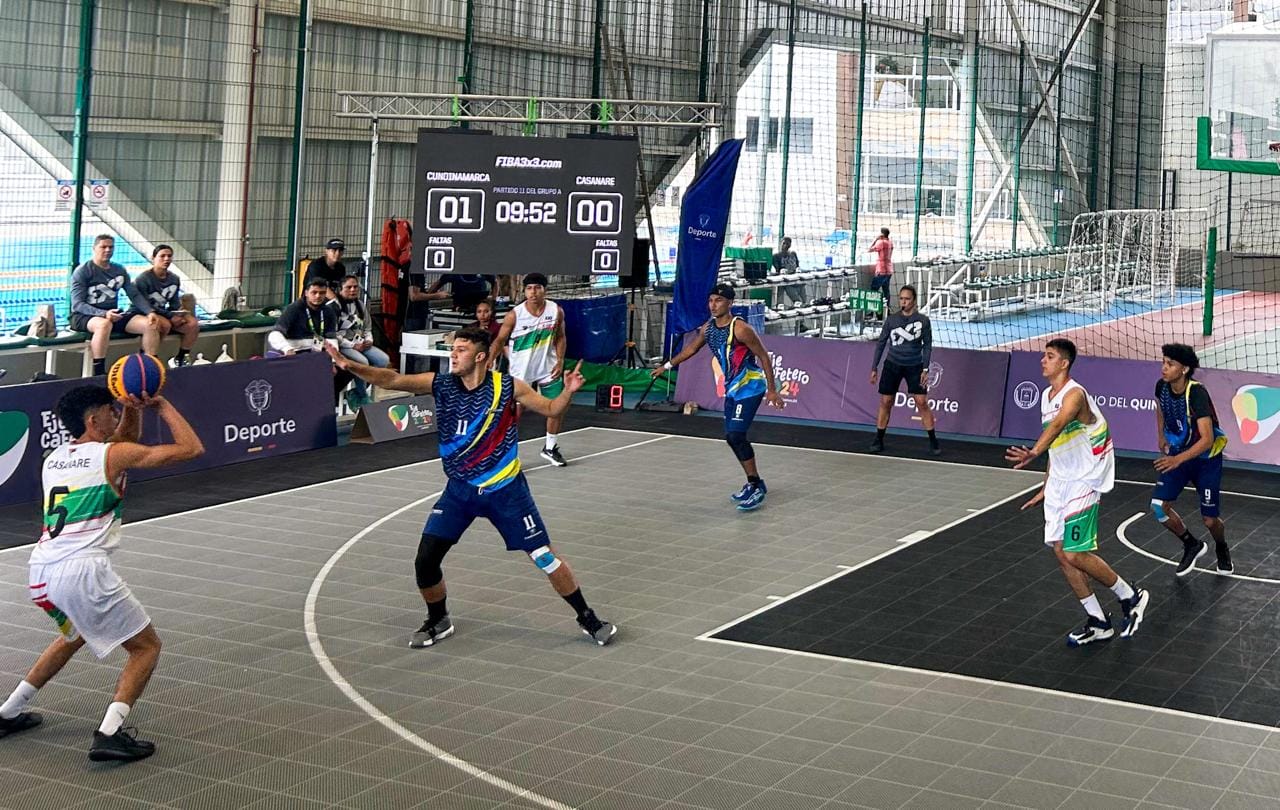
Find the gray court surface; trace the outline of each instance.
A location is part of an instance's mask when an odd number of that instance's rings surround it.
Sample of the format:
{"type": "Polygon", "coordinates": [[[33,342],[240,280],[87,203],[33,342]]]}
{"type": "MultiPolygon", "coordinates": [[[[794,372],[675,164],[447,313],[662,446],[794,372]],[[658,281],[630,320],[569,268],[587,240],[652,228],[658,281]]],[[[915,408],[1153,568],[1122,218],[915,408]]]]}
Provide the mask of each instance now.
{"type": "MultiPolygon", "coordinates": [[[[38,697],[44,727],[0,741],[0,808],[53,808],[657,808],[1273,807],[1280,792],[1280,731],[1006,685],[704,640],[700,636],[897,547],[901,538],[952,524],[1034,486],[1035,473],[767,446],[757,449],[771,492],[762,511],[739,515],[726,496],[740,485],[738,466],[722,442],[592,428],[563,436],[569,468],[544,469],[535,439],[521,448],[531,485],[561,556],[571,563],[596,611],[622,628],[616,644],[599,649],[579,631],[568,608],[524,555],[506,553],[492,528],[478,522],[445,562],[457,635],[432,650],[405,646],[424,613],[412,579],[412,559],[424,516],[445,478],[435,461],[129,525],[114,563],[152,614],[165,645],[156,676],[129,720],[160,747],[152,759],[118,768],[90,765],[85,750],[109,698],[123,653],[97,663],[85,651],[38,697]]],[[[52,624],[25,599],[26,550],[0,552],[0,690],[7,694],[51,637],[52,624]]]]}

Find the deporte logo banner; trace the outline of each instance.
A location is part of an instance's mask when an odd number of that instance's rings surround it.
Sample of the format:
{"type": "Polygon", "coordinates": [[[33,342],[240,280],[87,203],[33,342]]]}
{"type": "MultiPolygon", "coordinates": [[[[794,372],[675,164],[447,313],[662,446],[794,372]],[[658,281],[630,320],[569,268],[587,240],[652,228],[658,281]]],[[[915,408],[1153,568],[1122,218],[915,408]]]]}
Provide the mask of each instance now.
{"type": "MultiPolygon", "coordinates": [[[[169,370],[163,395],[188,419],[205,445],[206,454],[192,461],[160,470],[131,472],[130,479],[136,481],[210,468],[265,457],[336,445],[336,425],[332,399],[332,375],[329,357],[314,352],[285,358],[202,365],[169,370]]],[[[67,390],[95,382],[87,378],[0,387],[0,494],[0,504],[28,502],[40,498],[41,463],[48,452],[71,439],[54,412],[57,401],[67,390]]],[[[154,412],[144,412],[142,442],[151,444],[172,441],[168,431],[154,412]]]]}

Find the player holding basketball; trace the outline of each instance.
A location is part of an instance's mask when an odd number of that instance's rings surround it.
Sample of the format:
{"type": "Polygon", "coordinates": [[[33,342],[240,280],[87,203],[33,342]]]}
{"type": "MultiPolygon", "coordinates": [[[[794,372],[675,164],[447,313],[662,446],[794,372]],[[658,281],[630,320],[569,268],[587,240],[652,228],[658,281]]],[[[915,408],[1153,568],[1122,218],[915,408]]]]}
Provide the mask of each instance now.
{"type": "Polygon", "coordinates": [[[415,562],[417,585],[429,611],[426,620],[410,641],[411,648],[429,647],[451,636],[455,630],[446,607],[446,589],[441,566],[444,556],[476,518],[485,517],[501,534],[508,550],[525,552],[548,577],[554,590],[575,610],[580,628],[601,646],[611,642],[617,627],[598,618],[586,601],[570,567],[551,546],[548,534],[521,469],[518,451],[516,403],[546,417],[561,417],[585,381],[577,369],[564,375],[564,389],[554,401],[539,395],[530,385],[507,374],[489,370],[490,335],[486,331],[468,328],[457,331],[451,349],[451,374],[404,374],[352,362],[331,346],[327,349],[338,366],[379,387],[435,396],[440,453],[448,483],[424,527],[415,562]]]}
{"type": "Polygon", "coordinates": [[[83,385],[67,392],[56,405],[57,414],[74,439],[53,450],[43,463],[44,530],[29,560],[29,591],[32,601],[49,615],[60,631],[0,709],[0,737],[40,725],[42,716],[26,709],[40,688],[53,678],[80,648],[87,645],[100,660],[121,645],[128,655],[111,703],[98,730],[94,732],[89,758],[94,761],[131,761],[151,756],[156,747],[122,726],[153,672],[162,645],[147,613],[112,568],[109,557],[120,540],[122,507],[128,470],[156,468],[192,459],[204,453],[203,444],[185,418],[166,400],[157,395],[144,404],[155,409],[173,436],[173,444],[139,445],[143,402],[133,399],[123,405],[122,415],[107,388],[83,385]]]}
{"type": "Polygon", "coordinates": [[[1161,379],[1155,389],[1157,431],[1161,456],[1153,463],[1160,476],[1151,497],[1154,517],[1183,542],[1184,552],[1174,573],[1181,578],[1193,570],[1196,560],[1208,551],[1208,543],[1194,537],[1171,506],[1188,483],[1194,485],[1203,522],[1215,542],[1218,572],[1230,573],[1234,570],[1220,514],[1220,490],[1223,467],[1223,451],[1227,442],[1206,386],[1191,378],[1200,364],[1193,347],[1172,342],[1162,347],[1161,379]]]}
{"type": "Polygon", "coordinates": [[[1043,432],[1033,447],[1008,447],[1004,457],[1018,469],[1024,468],[1035,458],[1048,450],[1049,464],[1043,487],[1022,509],[1044,502],[1045,543],[1052,548],[1066,580],[1088,616],[1085,625],[1066,636],[1068,645],[1074,647],[1112,638],[1116,632],[1110,617],[1101,607],[1088,579],[1092,579],[1111,589],[1120,602],[1124,620],[1121,637],[1130,637],[1139,629],[1150,597],[1146,589],[1130,587],[1096,552],[1100,495],[1114,489],[1114,454],[1107,422],[1084,388],[1069,375],[1077,353],[1072,341],[1060,338],[1048,342],[1041,361],[1042,374],[1050,383],[1041,396],[1043,432]]]}
{"type": "Polygon", "coordinates": [[[762,400],[781,410],[786,406],[777,388],[770,357],[753,328],[731,312],[735,289],[727,284],[717,284],[709,294],[708,306],[711,317],[680,352],[650,374],[654,378],[696,355],[705,344],[709,347],[723,377],[724,397],[725,438],[746,474],[747,482],[732,498],[740,511],[752,511],[763,504],[767,490],[764,480],[759,476],[754,451],[746,436],[762,400]]]}

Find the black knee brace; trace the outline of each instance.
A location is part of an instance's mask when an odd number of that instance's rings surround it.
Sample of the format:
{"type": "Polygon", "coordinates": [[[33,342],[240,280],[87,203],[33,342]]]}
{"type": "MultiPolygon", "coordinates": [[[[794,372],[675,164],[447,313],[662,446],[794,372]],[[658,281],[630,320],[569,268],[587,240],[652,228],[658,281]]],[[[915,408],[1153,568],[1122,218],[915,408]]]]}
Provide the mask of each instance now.
{"type": "Polygon", "coordinates": [[[728,432],[724,438],[734,453],[735,457],[741,462],[745,462],[754,458],[754,451],[746,436],[746,432],[728,432]]]}
{"type": "Polygon", "coordinates": [[[443,559],[456,540],[449,540],[433,535],[423,534],[420,543],[415,560],[415,570],[417,585],[420,589],[432,587],[440,583],[444,577],[441,566],[443,559]]]}

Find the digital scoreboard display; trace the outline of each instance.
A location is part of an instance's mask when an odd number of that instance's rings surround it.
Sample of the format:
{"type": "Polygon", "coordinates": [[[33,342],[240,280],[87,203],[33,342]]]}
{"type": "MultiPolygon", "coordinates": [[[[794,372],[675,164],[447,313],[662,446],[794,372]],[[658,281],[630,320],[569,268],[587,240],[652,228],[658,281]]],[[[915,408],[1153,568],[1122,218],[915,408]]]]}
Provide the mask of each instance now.
{"type": "Polygon", "coordinates": [[[635,178],[638,144],[630,138],[539,138],[427,129],[419,131],[415,175],[414,251],[411,273],[523,274],[529,272],[578,276],[605,274],[630,275],[635,225],[635,178]]]}

